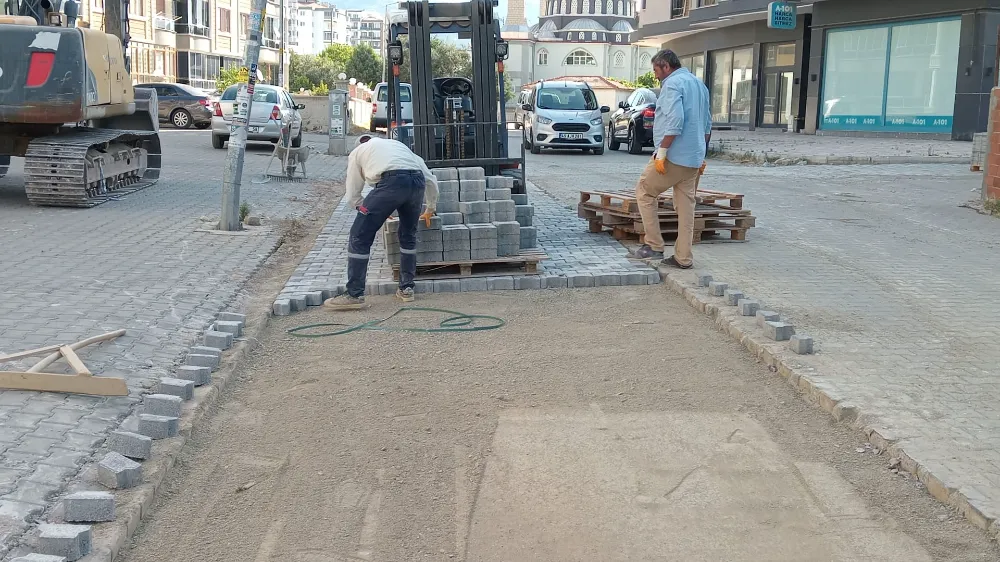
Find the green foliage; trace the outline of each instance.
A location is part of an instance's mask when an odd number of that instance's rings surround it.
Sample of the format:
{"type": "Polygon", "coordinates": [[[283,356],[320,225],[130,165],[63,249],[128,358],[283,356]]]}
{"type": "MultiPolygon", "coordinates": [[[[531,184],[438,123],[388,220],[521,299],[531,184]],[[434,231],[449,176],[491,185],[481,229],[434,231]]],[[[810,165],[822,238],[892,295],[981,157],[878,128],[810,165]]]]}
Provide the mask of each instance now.
{"type": "Polygon", "coordinates": [[[251,207],[249,203],[244,201],[240,204],[239,211],[239,218],[240,222],[244,222],[249,215],[251,210],[251,207]]]}
{"type": "Polygon", "coordinates": [[[221,69],[219,76],[216,81],[216,87],[218,91],[223,91],[231,85],[239,83],[239,68],[234,66],[235,67],[225,68],[221,69]]]}
{"type": "Polygon", "coordinates": [[[311,89],[313,95],[320,96],[329,96],[329,87],[323,80],[319,84],[311,89]]]}
{"type": "MultiPolygon", "coordinates": [[[[431,43],[431,72],[433,78],[458,77],[472,78],[472,61],[471,52],[455,44],[432,36],[431,43]]],[[[410,83],[411,79],[410,64],[410,55],[407,37],[403,36],[402,40],[403,48],[403,62],[400,68],[400,81],[410,83]]]]}
{"type": "Polygon", "coordinates": [[[996,216],[1000,216],[1000,199],[987,199],[983,205],[985,210],[991,215],[996,216]]]}
{"type": "Polygon", "coordinates": [[[381,81],[382,75],[382,63],[380,58],[368,44],[361,44],[354,48],[350,58],[347,63],[345,71],[349,78],[355,78],[359,83],[363,83],[371,87],[381,81]]]}
{"type": "Polygon", "coordinates": [[[346,72],[347,66],[354,52],[354,48],[348,45],[340,44],[331,44],[322,51],[318,56],[331,61],[338,70],[338,72],[346,72]]]}
{"type": "Polygon", "coordinates": [[[508,102],[515,98],[516,94],[514,90],[514,85],[512,80],[509,74],[505,73],[504,76],[504,92],[505,96],[504,103],[508,102]]]}
{"type": "Polygon", "coordinates": [[[652,71],[651,71],[638,77],[635,83],[639,87],[652,88],[661,87],[659,82],[652,71]]]}
{"type": "Polygon", "coordinates": [[[306,55],[299,55],[293,53],[290,58],[290,88],[294,91],[304,88],[311,89],[322,83],[332,84],[336,81],[336,77],[343,70],[337,68],[335,64],[331,59],[320,56],[306,55]]]}

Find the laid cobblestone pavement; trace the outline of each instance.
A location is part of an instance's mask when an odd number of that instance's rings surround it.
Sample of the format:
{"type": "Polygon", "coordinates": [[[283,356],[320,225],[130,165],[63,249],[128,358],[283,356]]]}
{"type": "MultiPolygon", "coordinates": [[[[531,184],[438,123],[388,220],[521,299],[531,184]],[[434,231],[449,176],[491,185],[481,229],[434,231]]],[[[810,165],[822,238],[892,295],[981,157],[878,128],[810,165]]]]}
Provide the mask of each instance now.
{"type": "MultiPolygon", "coordinates": [[[[626,259],[627,250],[611,237],[586,232],[587,223],[577,217],[574,206],[562,204],[529,183],[529,202],[535,207],[534,224],[538,230],[537,238],[538,248],[546,252],[547,258],[539,263],[540,275],[525,275],[500,272],[478,283],[462,282],[456,287],[453,281],[417,280],[415,289],[417,293],[507,289],[532,289],[655,284],[660,282],[659,272],[642,263],[626,259]],[[538,282],[529,285],[524,279],[532,280],[538,277],[538,282]]],[[[275,313],[296,312],[294,302],[317,306],[323,299],[345,292],[347,266],[346,259],[348,238],[356,213],[341,201],[318,237],[314,247],[302,261],[276,300],[275,313]]],[[[380,233],[371,250],[366,289],[366,295],[393,295],[399,284],[393,280],[391,267],[386,258],[384,243],[380,233]]]]}
{"type": "MultiPolygon", "coordinates": [[[[747,194],[745,204],[758,219],[746,242],[694,245],[696,267],[761,301],[763,308],[774,310],[817,341],[817,354],[800,359],[804,367],[813,369],[829,393],[859,407],[863,423],[900,444],[904,452],[945,485],[946,493],[961,493],[982,517],[978,523],[989,525],[1000,513],[1000,391],[996,383],[1000,368],[1000,301],[998,220],[959,206],[978,195],[981,176],[964,165],[935,164],[913,165],[769,167],[737,165],[711,160],[701,187],[747,194]]],[[[542,153],[528,161],[535,183],[565,203],[577,202],[580,189],[631,189],[648,157],[609,152],[606,158],[542,153]]]]}
{"type": "Polygon", "coordinates": [[[811,164],[858,164],[949,163],[971,164],[972,142],[900,138],[864,138],[794,134],[778,131],[758,130],[754,131],[714,131],[712,137],[712,148],[726,157],[776,161],[781,164],[792,164],[800,162],[811,164]]]}
{"type": "MultiPolygon", "coordinates": [[[[240,308],[239,289],[279,244],[279,219],[303,216],[310,208],[310,183],[252,183],[261,174],[270,155],[270,145],[252,145],[247,153],[241,197],[265,217],[265,225],[239,234],[206,233],[202,216],[218,216],[221,203],[221,179],[226,150],[212,150],[208,131],[163,130],[164,174],[155,186],[87,210],[32,207],[25,200],[18,160],[0,185],[0,355],[56,343],[68,343],[118,329],[127,329],[126,335],[113,342],[81,351],[82,359],[96,374],[125,377],[131,393],[128,397],[107,398],[19,391],[0,391],[0,555],[7,550],[32,517],[39,516],[98,447],[107,431],[116,427],[138,400],[139,393],[160,377],[171,374],[184,353],[220,310],[240,308]]],[[[307,161],[310,179],[341,177],[347,160],[317,152],[307,161]]],[[[38,358],[3,365],[6,369],[23,370],[38,358]]],[[[324,139],[308,137],[306,142],[324,151],[324,139]]]]}

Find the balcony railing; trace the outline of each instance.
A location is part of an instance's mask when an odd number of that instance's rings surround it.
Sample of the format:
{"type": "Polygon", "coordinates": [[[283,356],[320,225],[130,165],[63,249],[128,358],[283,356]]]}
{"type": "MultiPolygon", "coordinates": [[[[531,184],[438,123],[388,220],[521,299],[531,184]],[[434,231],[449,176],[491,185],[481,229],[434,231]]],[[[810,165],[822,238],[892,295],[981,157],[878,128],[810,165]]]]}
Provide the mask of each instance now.
{"type": "Polygon", "coordinates": [[[187,34],[208,37],[210,36],[210,31],[208,27],[200,24],[182,23],[176,23],[175,27],[177,34],[187,34]]]}

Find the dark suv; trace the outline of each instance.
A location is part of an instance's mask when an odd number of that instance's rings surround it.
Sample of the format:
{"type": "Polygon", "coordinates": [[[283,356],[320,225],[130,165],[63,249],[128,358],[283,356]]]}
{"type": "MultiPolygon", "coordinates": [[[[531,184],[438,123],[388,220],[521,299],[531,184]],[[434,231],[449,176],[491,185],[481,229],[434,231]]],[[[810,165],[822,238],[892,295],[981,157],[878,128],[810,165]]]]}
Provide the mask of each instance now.
{"type": "Polygon", "coordinates": [[[209,98],[205,93],[188,85],[172,83],[148,83],[135,85],[139,88],[151,88],[156,90],[158,99],[158,113],[160,122],[169,122],[178,128],[185,129],[194,126],[199,129],[206,129],[211,125],[213,112],[209,98]]]}
{"type": "Polygon", "coordinates": [[[625,143],[630,154],[641,154],[644,147],[653,146],[653,125],[655,114],[656,102],[660,89],[639,88],[632,93],[627,100],[619,104],[619,109],[611,115],[608,130],[608,149],[613,150],[619,150],[621,144],[625,143]]]}

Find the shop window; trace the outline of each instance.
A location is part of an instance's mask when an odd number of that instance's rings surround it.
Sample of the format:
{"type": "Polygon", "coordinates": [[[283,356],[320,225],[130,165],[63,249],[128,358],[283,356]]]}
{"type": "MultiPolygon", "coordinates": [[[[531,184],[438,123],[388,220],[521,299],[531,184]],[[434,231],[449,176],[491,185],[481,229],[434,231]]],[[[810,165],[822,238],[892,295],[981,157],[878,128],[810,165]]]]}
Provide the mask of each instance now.
{"type": "Polygon", "coordinates": [[[787,43],[785,44],[771,44],[766,46],[765,55],[765,67],[791,67],[795,65],[795,43],[787,43]]]}
{"type": "Polygon", "coordinates": [[[710,106],[713,122],[721,123],[729,121],[730,88],[732,75],[732,51],[718,51],[711,53],[712,73],[710,88],[710,106]]]}
{"type": "Polygon", "coordinates": [[[957,78],[960,20],[954,19],[830,31],[827,35],[824,67],[821,128],[849,130],[882,130],[947,133],[951,131],[957,78]]]}
{"type": "MultiPolygon", "coordinates": [[[[723,123],[749,124],[753,95],[752,79],[753,71],[753,49],[749,47],[740,49],[712,52],[712,74],[710,87],[711,107],[713,121],[723,123]]],[[[703,59],[697,62],[702,66],[700,73],[704,75],[703,59]]],[[[691,64],[695,64],[695,57],[692,57],[691,64]]],[[[693,68],[692,73],[697,74],[693,68]]]]}

